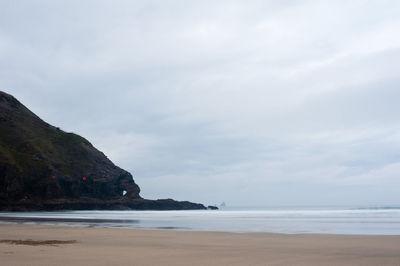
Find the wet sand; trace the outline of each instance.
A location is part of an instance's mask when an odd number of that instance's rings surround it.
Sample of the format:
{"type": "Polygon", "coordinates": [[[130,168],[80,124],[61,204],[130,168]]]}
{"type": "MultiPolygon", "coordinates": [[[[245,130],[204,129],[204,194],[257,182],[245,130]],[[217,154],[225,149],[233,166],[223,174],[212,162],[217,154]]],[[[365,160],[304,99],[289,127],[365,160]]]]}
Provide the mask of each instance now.
{"type": "Polygon", "coordinates": [[[274,234],[268,233],[242,233],[148,230],[113,228],[90,228],[38,225],[0,224],[0,265],[136,265],[312,265],[400,265],[400,236],[367,236],[311,234],[297,235],[274,234]]]}

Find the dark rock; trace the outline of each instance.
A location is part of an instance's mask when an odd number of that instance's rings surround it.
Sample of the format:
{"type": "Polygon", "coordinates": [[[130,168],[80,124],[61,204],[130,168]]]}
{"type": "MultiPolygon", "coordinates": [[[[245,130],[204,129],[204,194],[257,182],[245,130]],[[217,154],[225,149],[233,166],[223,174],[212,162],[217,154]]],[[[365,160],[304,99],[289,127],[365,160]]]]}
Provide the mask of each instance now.
{"type": "Polygon", "coordinates": [[[212,210],[216,210],[220,209],[216,206],[209,205],[207,208],[207,209],[212,210]]]}
{"type": "Polygon", "coordinates": [[[46,123],[28,109],[12,96],[0,91],[0,210],[49,210],[72,209],[145,209],[170,210],[175,209],[205,209],[204,205],[187,202],[178,202],[170,199],[164,200],[150,200],[144,199],[139,195],[140,189],[130,173],[114,165],[103,153],[98,150],[88,141],[82,137],[73,133],[68,133],[46,123]]]}

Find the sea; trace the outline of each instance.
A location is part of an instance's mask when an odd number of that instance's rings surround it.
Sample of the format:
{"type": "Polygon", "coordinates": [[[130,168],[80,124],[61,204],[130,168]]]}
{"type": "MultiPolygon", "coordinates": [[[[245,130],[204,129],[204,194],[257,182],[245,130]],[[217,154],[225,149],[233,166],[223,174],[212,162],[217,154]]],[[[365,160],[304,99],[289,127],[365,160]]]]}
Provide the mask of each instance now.
{"type": "Polygon", "coordinates": [[[338,234],[361,235],[400,235],[400,206],[339,207],[326,206],[284,207],[224,207],[219,210],[160,211],[66,211],[44,212],[0,212],[0,223],[41,224],[87,227],[107,227],[176,230],[216,231],[241,233],[248,232],[263,232],[293,234],[338,234]]]}

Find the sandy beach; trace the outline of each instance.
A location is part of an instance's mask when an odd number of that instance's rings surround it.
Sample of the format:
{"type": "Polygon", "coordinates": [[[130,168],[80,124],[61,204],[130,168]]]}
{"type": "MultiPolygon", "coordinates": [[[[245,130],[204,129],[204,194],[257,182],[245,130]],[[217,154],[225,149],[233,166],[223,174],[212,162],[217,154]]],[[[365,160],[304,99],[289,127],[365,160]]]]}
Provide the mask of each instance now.
{"type": "Polygon", "coordinates": [[[115,228],[85,228],[38,225],[0,224],[0,265],[7,265],[400,265],[400,236],[367,236],[310,234],[306,235],[293,235],[262,233],[195,232],[189,231],[147,230],[115,228]]]}

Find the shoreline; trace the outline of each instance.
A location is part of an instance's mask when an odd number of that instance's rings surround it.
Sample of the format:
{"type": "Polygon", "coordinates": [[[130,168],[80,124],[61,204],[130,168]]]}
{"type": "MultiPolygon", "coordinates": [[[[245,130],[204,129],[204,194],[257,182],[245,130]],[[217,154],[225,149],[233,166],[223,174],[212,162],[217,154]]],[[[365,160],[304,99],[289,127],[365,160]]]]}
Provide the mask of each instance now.
{"type": "MultiPolygon", "coordinates": [[[[0,219],[0,227],[3,225],[34,226],[53,227],[58,227],[68,229],[68,228],[95,229],[115,229],[153,231],[165,231],[180,232],[217,233],[240,234],[259,234],[282,235],[290,235],[294,236],[311,235],[334,236],[350,236],[371,237],[375,236],[380,237],[400,237],[400,233],[398,234],[363,234],[351,233],[347,234],[343,233],[314,233],[310,232],[304,233],[290,233],[280,232],[258,231],[245,231],[203,230],[190,229],[178,227],[167,227],[169,226],[152,228],[140,227],[116,226],[93,225],[73,224],[68,224],[60,222],[59,224],[50,223],[42,222],[44,223],[27,220],[22,221],[15,221],[11,219],[9,221],[0,219]]],[[[92,218],[91,221],[95,221],[92,218]]],[[[70,221],[66,220],[65,222],[70,221]]]]}
{"type": "Polygon", "coordinates": [[[250,232],[265,232],[289,234],[330,234],[353,235],[400,235],[400,210],[361,210],[353,211],[338,209],[340,210],[289,210],[267,211],[263,210],[245,211],[177,211],[101,211],[97,212],[89,211],[62,211],[54,213],[48,212],[26,213],[27,212],[16,213],[6,212],[0,214],[0,222],[8,222],[65,226],[94,227],[104,227],[108,228],[119,227],[145,229],[163,229],[197,231],[250,232]]]}
{"type": "Polygon", "coordinates": [[[0,223],[0,254],[2,262],[6,265],[112,265],[120,264],[139,265],[294,265],[400,265],[400,235],[347,235],[325,234],[290,234],[268,233],[246,233],[149,229],[62,226],[56,225],[43,225],[0,223]]]}

